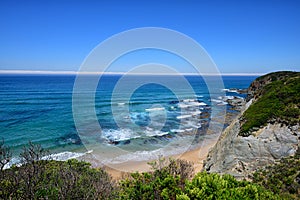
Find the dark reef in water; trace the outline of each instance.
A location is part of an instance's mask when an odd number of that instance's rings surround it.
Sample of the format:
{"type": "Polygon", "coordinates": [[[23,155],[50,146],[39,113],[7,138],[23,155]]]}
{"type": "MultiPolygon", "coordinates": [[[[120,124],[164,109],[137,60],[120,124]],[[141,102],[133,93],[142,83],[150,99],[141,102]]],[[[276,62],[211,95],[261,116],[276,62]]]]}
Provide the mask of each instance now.
{"type": "Polygon", "coordinates": [[[59,137],[61,138],[56,139],[55,143],[59,145],[68,145],[73,144],[78,145],[82,145],[82,142],[79,136],[77,135],[79,134],[73,133],[69,133],[69,134],[59,137]]]}

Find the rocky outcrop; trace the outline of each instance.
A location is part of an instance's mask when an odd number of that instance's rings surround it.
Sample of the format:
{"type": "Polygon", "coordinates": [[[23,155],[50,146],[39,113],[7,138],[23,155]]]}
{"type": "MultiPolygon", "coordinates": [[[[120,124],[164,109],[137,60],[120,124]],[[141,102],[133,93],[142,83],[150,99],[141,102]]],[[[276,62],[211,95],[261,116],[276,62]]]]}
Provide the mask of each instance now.
{"type": "MultiPolygon", "coordinates": [[[[269,122],[264,126],[257,128],[253,128],[251,134],[246,137],[240,135],[242,121],[241,117],[237,117],[224,131],[215,146],[211,149],[205,162],[204,163],[204,169],[209,172],[213,172],[230,174],[241,179],[247,179],[257,169],[273,163],[283,157],[294,155],[299,147],[300,141],[300,128],[299,123],[295,125],[289,125],[285,123],[281,123],[278,121],[269,122]]],[[[279,80],[289,75],[289,72],[281,72],[278,76],[274,76],[274,74],[270,74],[259,78],[254,81],[249,88],[248,93],[248,103],[244,105],[240,116],[242,116],[244,110],[245,110],[263,94],[264,96],[262,88],[267,84],[275,80],[279,80]]]]}
{"type": "Polygon", "coordinates": [[[224,132],[222,136],[214,147],[209,153],[206,161],[204,165],[204,169],[209,172],[213,172],[230,174],[238,178],[247,178],[255,170],[266,165],[274,163],[277,159],[293,155],[297,150],[300,140],[300,136],[299,125],[289,127],[279,124],[269,124],[265,127],[256,131],[254,134],[247,137],[238,136],[240,125],[239,120],[235,120],[224,132]]]}
{"type": "Polygon", "coordinates": [[[278,72],[270,73],[266,75],[259,77],[255,80],[252,82],[247,91],[248,95],[247,97],[247,101],[251,99],[256,99],[263,95],[263,90],[262,90],[264,86],[274,81],[282,80],[288,77],[296,76],[297,74],[298,73],[287,71],[280,71],[282,72],[278,72]]]}

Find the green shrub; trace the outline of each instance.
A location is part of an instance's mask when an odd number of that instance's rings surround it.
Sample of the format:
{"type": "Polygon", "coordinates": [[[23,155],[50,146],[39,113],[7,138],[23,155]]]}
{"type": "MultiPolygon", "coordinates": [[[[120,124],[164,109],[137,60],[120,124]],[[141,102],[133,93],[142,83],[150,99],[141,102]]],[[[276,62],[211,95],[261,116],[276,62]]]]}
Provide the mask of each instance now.
{"type": "Polygon", "coordinates": [[[185,186],[185,183],[187,179],[192,177],[193,173],[193,168],[192,164],[186,161],[182,160],[177,160],[171,159],[168,161],[163,160],[165,159],[160,158],[159,160],[154,162],[150,163],[153,169],[153,172],[139,173],[133,173],[125,179],[120,181],[120,187],[119,198],[122,199],[176,199],[176,196],[182,194],[182,190],[185,186]]]}
{"type": "Polygon", "coordinates": [[[229,175],[208,174],[204,172],[202,173],[198,173],[192,180],[188,182],[184,191],[186,197],[188,197],[191,199],[280,199],[278,195],[274,195],[272,192],[268,191],[262,187],[252,183],[245,181],[238,181],[233,177],[229,175]]]}

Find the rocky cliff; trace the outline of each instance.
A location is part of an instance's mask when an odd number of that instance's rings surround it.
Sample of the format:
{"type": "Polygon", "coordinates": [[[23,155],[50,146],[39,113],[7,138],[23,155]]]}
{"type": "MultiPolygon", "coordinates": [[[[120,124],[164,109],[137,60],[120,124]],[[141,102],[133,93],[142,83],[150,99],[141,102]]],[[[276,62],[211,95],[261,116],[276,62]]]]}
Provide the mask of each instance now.
{"type": "Polygon", "coordinates": [[[248,90],[248,98],[244,108],[239,117],[232,122],[224,131],[216,144],[209,153],[204,165],[204,169],[209,172],[225,173],[233,175],[238,178],[247,178],[257,169],[273,163],[280,158],[294,155],[300,144],[300,127],[299,125],[300,113],[299,109],[300,105],[300,73],[292,72],[276,72],[257,78],[250,86],[248,90]]]}

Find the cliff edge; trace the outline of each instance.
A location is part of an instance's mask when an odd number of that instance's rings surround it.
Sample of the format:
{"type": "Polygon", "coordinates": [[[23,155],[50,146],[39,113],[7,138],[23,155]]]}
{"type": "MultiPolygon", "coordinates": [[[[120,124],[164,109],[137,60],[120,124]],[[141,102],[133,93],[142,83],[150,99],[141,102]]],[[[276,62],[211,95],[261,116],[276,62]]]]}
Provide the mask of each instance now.
{"type": "Polygon", "coordinates": [[[300,141],[300,128],[299,124],[300,120],[300,72],[275,72],[259,77],[253,81],[248,89],[247,103],[244,106],[244,110],[224,131],[216,144],[209,153],[204,165],[204,169],[209,172],[215,172],[223,174],[231,174],[238,178],[247,178],[257,169],[273,163],[281,158],[294,155],[299,147],[300,141]]]}

